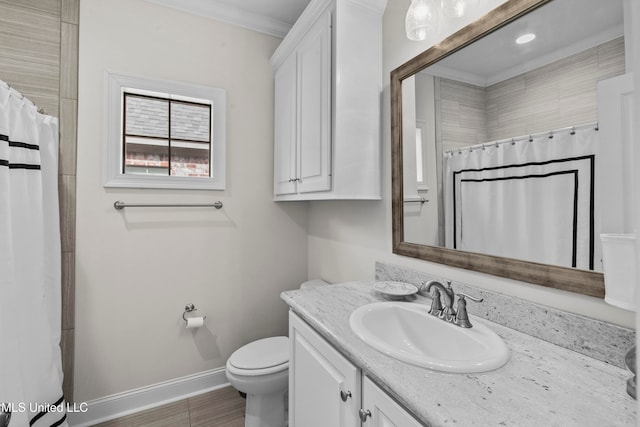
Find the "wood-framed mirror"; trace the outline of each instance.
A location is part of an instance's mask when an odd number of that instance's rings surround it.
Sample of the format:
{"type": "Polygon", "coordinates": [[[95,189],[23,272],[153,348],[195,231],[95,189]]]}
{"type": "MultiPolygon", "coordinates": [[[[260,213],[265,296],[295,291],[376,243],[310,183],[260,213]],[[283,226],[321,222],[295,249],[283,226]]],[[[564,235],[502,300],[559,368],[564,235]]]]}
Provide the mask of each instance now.
{"type": "MultiPolygon", "coordinates": [[[[607,232],[602,225],[608,221],[598,210],[604,199],[598,200],[599,176],[595,173],[602,164],[597,156],[570,155],[570,160],[589,156],[592,165],[580,173],[582,167],[572,162],[571,188],[576,191],[565,216],[574,223],[569,237],[573,260],[547,261],[548,248],[543,256],[506,256],[512,253],[507,243],[501,243],[504,253],[472,249],[461,244],[462,213],[456,214],[456,200],[462,205],[462,195],[455,195],[455,188],[461,193],[460,169],[453,172],[445,157],[473,151],[506,149],[527,137],[530,143],[542,146],[561,133],[574,136],[578,127],[598,132],[599,127],[596,96],[598,81],[625,75],[624,38],[622,0],[613,7],[608,1],[601,7],[615,10],[603,13],[574,0],[509,0],[486,15],[405,63],[391,72],[392,217],[393,223],[393,253],[554,288],[602,298],[604,291],[599,233],[607,232]],[[545,66],[555,72],[567,62],[590,63],[589,48],[594,54],[599,74],[585,78],[563,77],[574,85],[563,92],[574,90],[576,80],[588,87],[589,95],[572,93],[573,98],[564,99],[553,111],[537,111],[538,117],[545,116],[548,123],[516,123],[512,117],[511,129],[488,130],[500,120],[498,108],[511,109],[516,107],[494,106],[486,98],[495,99],[491,87],[514,99],[514,82],[523,76],[540,81],[548,78],[533,74],[545,66]],[[603,27],[597,29],[598,35],[573,34],[574,29],[564,29],[561,34],[537,35],[544,41],[557,42],[569,33],[576,37],[571,47],[557,46],[542,59],[518,59],[509,49],[513,41],[501,41],[500,37],[510,37],[533,26],[533,18],[547,20],[546,30],[551,31],[558,24],[544,16],[545,10],[559,20],[573,19],[557,15],[584,10],[596,17],[603,27]],[[485,121],[482,131],[473,130],[471,143],[446,147],[447,140],[443,135],[445,110],[450,107],[442,93],[444,87],[453,80],[463,89],[462,98],[472,92],[483,94],[484,119],[472,118],[471,122],[485,121]],[[409,223],[425,212],[432,218],[432,237],[423,239],[411,234],[409,223]],[[488,74],[481,78],[483,84],[476,82],[471,74],[483,68],[484,64],[495,63],[503,67],[500,78],[488,74]],[[588,199],[585,209],[577,201],[578,178],[588,199]],[[489,56],[505,50],[511,61],[511,65],[489,56]],[[416,106],[421,103],[411,98],[426,91],[430,93],[424,107],[416,106]],[[577,236],[576,228],[588,230],[587,237],[577,236]],[[454,69],[465,61],[470,71],[454,69]],[[460,56],[479,45],[483,50],[460,56]],[[430,185],[426,177],[428,170],[434,176],[430,185]],[[583,108],[580,112],[573,111],[567,105],[583,108]],[[453,200],[453,215],[450,208],[447,197],[453,200]],[[422,76],[426,76],[427,86],[421,86],[422,76]],[[580,262],[581,253],[590,261],[580,262]],[[443,171],[454,177],[445,179],[443,171]],[[598,54],[603,63],[597,64],[598,54]]],[[[516,224],[514,230],[495,240],[516,236],[515,247],[532,246],[543,234],[527,237],[517,231],[521,225],[516,224]]],[[[483,228],[483,222],[476,222],[478,208],[467,208],[470,214],[465,221],[467,241],[471,241],[472,227],[483,228]]],[[[564,228],[571,229],[560,217],[555,217],[553,226],[538,225],[536,230],[549,229],[556,235],[564,233],[564,228]]],[[[532,216],[543,216],[556,210],[535,203],[531,208],[532,216]]],[[[545,194],[547,184],[559,188],[564,184],[538,179],[533,186],[545,194]]],[[[507,179],[501,178],[466,179],[461,182],[522,181],[522,176],[507,179]]],[[[570,174],[558,171],[533,173],[527,169],[527,177],[544,177],[570,174]]],[[[465,188],[465,196],[479,198],[478,193],[465,188]]],[[[548,163],[517,160],[523,165],[548,163]]],[[[558,195],[560,205],[570,198],[558,195]]],[[[515,191],[517,195],[522,192],[519,186],[506,191],[515,191]]],[[[565,243],[551,243],[553,249],[565,243]]],[[[465,170],[495,169],[491,167],[465,170]]],[[[513,169],[514,160],[507,166],[513,169]]]]}

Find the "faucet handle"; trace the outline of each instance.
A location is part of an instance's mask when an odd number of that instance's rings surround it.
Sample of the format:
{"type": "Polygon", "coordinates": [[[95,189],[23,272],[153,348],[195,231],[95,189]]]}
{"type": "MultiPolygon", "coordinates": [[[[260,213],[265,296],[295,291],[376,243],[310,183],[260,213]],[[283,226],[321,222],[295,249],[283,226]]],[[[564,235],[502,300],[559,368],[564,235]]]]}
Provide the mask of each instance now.
{"type": "Polygon", "coordinates": [[[468,298],[472,301],[477,302],[482,302],[484,299],[473,297],[463,293],[458,294],[458,301],[457,312],[454,323],[459,326],[465,328],[470,328],[474,326],[470,323],[466,307],[466,298],[468,298]]]}
{"type": "Polygon", "coordinates": [[[474,297],[464,293],[457,293],[458,297],[462,299],[466,298],[465,297],[474,302],[479,303],[483,302],[483,298],[480,298],[474,297]]]}
{"type": "Polygon", "coordinates": [[[437,315],[441,313],[443,309],[441,301],[440,291],[437,289],[435,289],[433,295],[431,295],[432,301],[431,306],[429,310],[429,313],[437,316],[437,315]]]}

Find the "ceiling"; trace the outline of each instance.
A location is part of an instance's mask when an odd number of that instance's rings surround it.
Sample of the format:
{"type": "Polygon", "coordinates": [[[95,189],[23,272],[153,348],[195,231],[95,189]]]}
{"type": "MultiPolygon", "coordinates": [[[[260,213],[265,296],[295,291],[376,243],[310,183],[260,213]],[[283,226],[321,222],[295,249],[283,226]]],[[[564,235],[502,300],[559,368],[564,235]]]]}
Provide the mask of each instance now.
{"type": "MultiPolygon", "coordinates": [[[[465,48],[430,67],[426,72],[481,86],[487,86],[498,82],[623,35],[623,11],[622,0],[555,0],[474,43],[472,48],[465,48]],[[514,39],[525,32],[535,32],[537,37],[533,42],[525,45],[515,45],[514,39]]],[[[311,0],[147,0],[154,3],[208,17],[281,38],[285,36],[311,0]]]]}
{"type": "Polygon", "coordinates": [[[624,32],[622,0],[555,0],[431,66],[424,72],[480,86],[488,86],[550,63],[622,36],[624,32]],[[515,44],[515,39],[523,33],[535,33],[537,37],[531,43],[520,45],[515,44]]]}
{"type": "Polygon", "coordinates": [[[148,0],[154,3],[222,21],[267,34],[283,38],[298,18],[310,0],[148,0]]]}

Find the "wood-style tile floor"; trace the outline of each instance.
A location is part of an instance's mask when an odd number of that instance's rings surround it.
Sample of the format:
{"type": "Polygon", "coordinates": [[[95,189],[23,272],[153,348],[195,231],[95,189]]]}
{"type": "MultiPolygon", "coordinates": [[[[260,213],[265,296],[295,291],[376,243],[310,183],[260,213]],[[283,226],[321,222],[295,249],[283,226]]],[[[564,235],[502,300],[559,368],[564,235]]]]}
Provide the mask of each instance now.
{"type": "Polygon", "coordinates": [[[94,425],[98,427],[244,427],[244,419],[245,401],[234,388],[230,387],[225,388],[193,397],[121,418],[94,425]]]}

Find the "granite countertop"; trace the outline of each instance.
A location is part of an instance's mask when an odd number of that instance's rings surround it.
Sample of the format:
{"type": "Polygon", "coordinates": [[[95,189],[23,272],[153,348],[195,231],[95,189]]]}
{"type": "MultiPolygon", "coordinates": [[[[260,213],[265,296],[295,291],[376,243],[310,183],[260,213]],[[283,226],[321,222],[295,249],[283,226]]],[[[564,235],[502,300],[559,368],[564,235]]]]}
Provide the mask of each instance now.
{"type": "MultiPolygon", "coordinates": [[[[349,316],[358,306],[386,300],[372,289],[373,281],[361,281],[308,289],[283,292],[282,298],[292,309],[382,388],[428,426],[458,425],[463,426],[560,426],[636,426],[636,401],[626,394],[626,381],[632,374],[625,370],[487,320],[482,321],[504,339],[511,352],[511,357],[505,366],[495,371],[476,374],[454,374],[438,372],[404,363],[380,353],[360,340],[350,329],[349,316]]],[[[428,304],[430,300],[424,297],[413,297],[415,302],[428,304]]]]}

